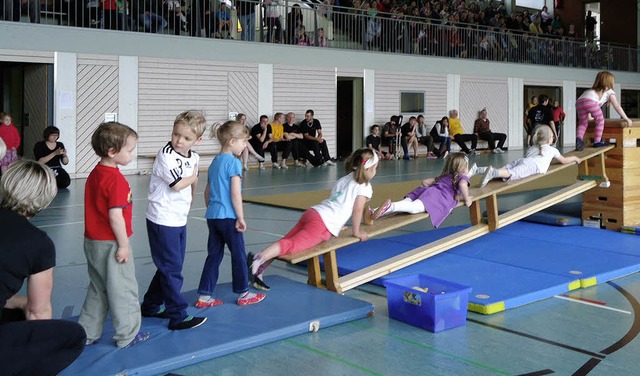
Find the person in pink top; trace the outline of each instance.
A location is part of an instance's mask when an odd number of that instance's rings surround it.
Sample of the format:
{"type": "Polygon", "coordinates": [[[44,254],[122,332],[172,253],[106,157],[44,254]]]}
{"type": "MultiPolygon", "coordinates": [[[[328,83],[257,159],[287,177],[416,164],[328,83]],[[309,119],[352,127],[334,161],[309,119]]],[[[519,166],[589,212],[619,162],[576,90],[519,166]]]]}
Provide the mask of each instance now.
{"type": "Polygon", "coordinates": [[[18,159],[17,150],[21,144],[21,139],[17,129],[13,124],[12,117],[9,113],[0,113],[0,137],[4,142],[6,146],[6,154],[0,161],[0,167],[3,175],[8,170],[9,165],[18,159]]]}

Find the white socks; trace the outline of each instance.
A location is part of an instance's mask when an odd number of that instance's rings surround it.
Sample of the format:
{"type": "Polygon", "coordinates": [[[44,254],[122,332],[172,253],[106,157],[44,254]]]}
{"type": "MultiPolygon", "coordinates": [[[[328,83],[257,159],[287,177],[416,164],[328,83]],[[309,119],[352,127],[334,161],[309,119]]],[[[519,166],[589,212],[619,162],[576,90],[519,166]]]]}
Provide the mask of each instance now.
{"type": "Polygon", "coordinates": [[[405,199],[401,201],[393,202],[387,213],[400,212],[404,212],[412,214],[416,214],[420,213],[425,212],[424,204],[419,199],[413,200],[409,198],[405,198],[405,199]]]}

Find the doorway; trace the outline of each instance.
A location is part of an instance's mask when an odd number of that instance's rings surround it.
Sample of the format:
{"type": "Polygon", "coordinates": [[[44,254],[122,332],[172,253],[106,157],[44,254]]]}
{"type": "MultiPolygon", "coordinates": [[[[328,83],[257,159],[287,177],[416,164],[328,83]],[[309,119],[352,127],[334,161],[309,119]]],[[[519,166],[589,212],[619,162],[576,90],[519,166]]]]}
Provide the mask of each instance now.
{"type": "Polygon", "coordinates": [[[355,150],[362,147],[363,139],[363,79],[358,77],[338,77],[337,82],[337,88],[336,107],[337,111],[336,118],[337,140],[337,158],[341,160],[347,157],[355,150]]]}
{"type": "Polygon", "coordinates": [[[42,140],[42,132],[45,127],[52,124],[53,114],[53,64],[39,64],[15,62],[0,62],[0,112],[10,113],[21,137],[21,145],[18,151],[18,155],[29,159],[33,159],[33,147],[35,143],[42,140]]]}
{"type": "MultiPolygon", "coordinates": [[[[541,95],[546,95],[549,99],[549,106],[552,106],[555,100],[559,101],[559,106],[562,107],[563,100],[562,95],[562,87],[540,86],[524,86],[524,96],[525,104],[524,102],[525,114],[525,125],[526,123],[526,115],[530,107],[531,99],[535,96],[536,98],[541,95]]],[[[562,121],[559,128],[557,145],[563,145],[564,137],[563,127],[562,121]]],[[[527,135],[525,131],[524,136],[523,145],[527,145],[527,135]]],[[[563,110],[566,114],[566,109],[563,110]]]]}
{"type": "Polygon", "coordinates": [[[585,30],[585,38],[588,40],[592,40],[599,44],[601,34],[600,33],[601,20],[600,7],[600,2],[590,2],[584,4],[585,30]],[[587,22],[588,24],[587,18],[589,11],[594,19],[593,30],[593,36],[589,35],[588,27],[587,22]]]}

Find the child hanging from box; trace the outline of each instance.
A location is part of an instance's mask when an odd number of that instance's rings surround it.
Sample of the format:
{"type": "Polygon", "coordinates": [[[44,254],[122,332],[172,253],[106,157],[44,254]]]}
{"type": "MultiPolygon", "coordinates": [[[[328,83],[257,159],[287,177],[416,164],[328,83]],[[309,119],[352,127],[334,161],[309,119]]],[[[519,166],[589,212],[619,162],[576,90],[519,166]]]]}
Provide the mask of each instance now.
{"type": "Polygon", "coordinates": [[[333,188],[329,198],[305,211],[299,221],[282,239],[272,244],[255,256],[249,253],[248,258],[248,264],[254,279],[253,286],[259,289],[269,290],[269,286],[264,283],[263,274],[274,258],[283,255],[297,253],[309,248],[338,235],[347,221],[352,218],[352,235],[364,241],[368,240],[368,233],[361,231],[360,224],[365,203],[371,198],[373,192],[370,182],[376,174],[379,159],[377,154],[369,148],[364,148],[355,151],[345,162],[345,168],[347,175],[338,180],[333,188]]]}
{"type": "Polygon", "coordinates": [[[465,153],[460,152],[449,154],[446,158],[441,175],[435,178],[424,179],[421,186],[408,193],[403,200],[394,202],[388,199],[379,207],[374,210],[370,208],[365,213],[365,223],[370,223],[383,215],[400,212],[415,214],[425,212],[429,213],[433,226],[437,228],[457,205],[459,196],[468,208],[472,201],[469,192],[469,177],[477,172],[477,168],[475,164],[469,170],[468,159],[465,153]]]}

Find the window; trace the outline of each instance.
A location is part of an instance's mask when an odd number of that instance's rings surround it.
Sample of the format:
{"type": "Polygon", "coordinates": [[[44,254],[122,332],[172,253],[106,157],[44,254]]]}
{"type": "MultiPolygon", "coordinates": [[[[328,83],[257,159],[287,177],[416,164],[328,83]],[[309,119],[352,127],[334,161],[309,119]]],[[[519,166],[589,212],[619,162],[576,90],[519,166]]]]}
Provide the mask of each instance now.
{"type": "Polygon", "coordinates": [[[425,92],[400,92],[400,114],[423,114],[425,105],[425,92]]]}
{"type": "Polygon", "coordinates": [[[623,89],[621,92],[621,97],[620,102],[621,106],[629,118],[636,118],[640,117],[640,91],[636,90],[632,90],[623,89]]]}

